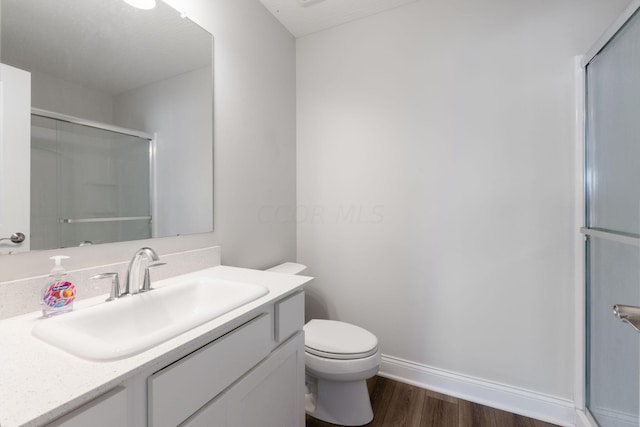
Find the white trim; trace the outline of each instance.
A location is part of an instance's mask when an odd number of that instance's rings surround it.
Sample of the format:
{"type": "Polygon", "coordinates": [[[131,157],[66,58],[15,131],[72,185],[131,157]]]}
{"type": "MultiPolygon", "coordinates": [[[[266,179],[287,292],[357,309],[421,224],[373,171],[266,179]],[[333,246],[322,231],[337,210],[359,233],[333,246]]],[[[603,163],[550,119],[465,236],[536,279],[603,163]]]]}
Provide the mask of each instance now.
{"type": "MultiPolygon", "coordinates": [[[[592,408],[592,412],[596,414],[598,419],[602,425],[608,426],[623,427],[638,427],[638,418],[636,414],[617,411],[609,409],[592,408]]],[[[598,423],[595,424],[597,427],[598,423]]]]}
{"type": "Polygon", "coordinates": [[[640,0],[633,0],[625,10],[609,27],[602,35],[590,50],[583,57],[581,64],[584,67],[599,53],[624,25],[640,6],[640,0]]]}
{"type": "Polygon", "coordinates": [[[520,388],[480,379],[428,366],[386,355],[382,355],[381,367],[378,375],[455,397],[555,424],[563,426],[574,426],[576,414],[574,403],[570,400],[535,392],[520,388]]]}
{"type": "Polygon", "coordinates": [[[580,410],[576,410],[576,427],[598,427],[598,424],[588,410],[584,411],[580,410]]]}
{"type": "Polygon", "coordinates": [[[581,64],[584,57],[576,56],[574,60],[575,66],[575,167],[575,190],[574,233],[574,294],[575,298],[574,313],[574,326],[575,330],[574,343],[574,395],[575,405],[578,410],[584,410],[585,406],[586,380],[586,299],[585,276],[585,238],[579,231],[585,224],[585,184],[584,180],[585,160],[586,120],[586,70],[581,64]]]}

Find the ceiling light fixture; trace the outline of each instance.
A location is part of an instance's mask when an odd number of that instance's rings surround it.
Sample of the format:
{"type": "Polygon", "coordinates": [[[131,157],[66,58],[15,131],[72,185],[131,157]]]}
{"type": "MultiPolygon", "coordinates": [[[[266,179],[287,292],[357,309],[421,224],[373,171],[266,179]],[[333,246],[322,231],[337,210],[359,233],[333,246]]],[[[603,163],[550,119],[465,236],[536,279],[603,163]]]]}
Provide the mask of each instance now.
{"type": "Polygon", "coordinates": [[[148,10],[155,8],[156,4],[156,0],[124,0],[126,3],[130,5],[139,9],[148,10]]]}

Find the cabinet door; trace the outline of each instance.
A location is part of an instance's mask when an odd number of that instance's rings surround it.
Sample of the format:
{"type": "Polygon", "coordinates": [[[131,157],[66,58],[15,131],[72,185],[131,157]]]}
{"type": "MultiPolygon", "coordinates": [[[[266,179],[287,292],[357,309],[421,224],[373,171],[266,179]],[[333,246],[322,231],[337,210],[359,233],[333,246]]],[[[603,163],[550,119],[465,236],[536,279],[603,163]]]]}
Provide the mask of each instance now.
{"type": "Polygon", "coordinates": [[[126,389],[122,387],[117,388],[99,397],[46,426],[51,427],[115,427],[127,427],[127,396],[126,389]]]}
{"type": "Polygon", "coordinates": [[[234,427],[258,426],[263,427],[303,427],[305,423],[304,398],[304,336],[302,332],[298,332],[271,354],[271,356],[258,365],[239,382],[226,393],[227,407],[227,426],[234,427]]]}
{"type": "Polygon", "coordinates": [[[271,342],[272,317],[266,313],[251,321],[151,376],[148,382],[149,427],[174,427],[188,418],[268,355],[271,342]]]}
{"type": "Polygon", "coordinates": [[[181,425],[181,427],[246,427],[250,426],[271,427],[305,427],[304,404],[304,333],[299,332],[248,373],[227,391],[206,405],[181,425]]]}

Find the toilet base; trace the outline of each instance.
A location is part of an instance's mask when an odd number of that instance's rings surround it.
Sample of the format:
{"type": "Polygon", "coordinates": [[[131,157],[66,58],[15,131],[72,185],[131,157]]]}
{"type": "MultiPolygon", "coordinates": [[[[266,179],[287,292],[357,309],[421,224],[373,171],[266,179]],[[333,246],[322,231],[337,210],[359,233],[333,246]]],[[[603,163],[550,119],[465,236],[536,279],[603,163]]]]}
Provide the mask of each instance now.
{"type": "Polygon", "coordinates": [[[307,393],[305,397],[305,408],[307,414],[319,420],[343,426],[361,426],[373,421],[373,413],[367,387],[366,380],[350,381],[335,381],[317,378],[307,375],[307,393]]]}

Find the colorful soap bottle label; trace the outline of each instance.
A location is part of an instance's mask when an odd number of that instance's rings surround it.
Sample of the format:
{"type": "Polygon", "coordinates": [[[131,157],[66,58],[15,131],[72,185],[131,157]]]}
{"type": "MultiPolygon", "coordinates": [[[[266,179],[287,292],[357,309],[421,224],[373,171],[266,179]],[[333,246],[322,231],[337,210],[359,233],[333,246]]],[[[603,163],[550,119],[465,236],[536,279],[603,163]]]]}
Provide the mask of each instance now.
{"type": "Polygon", "coordinates": [[[65,307],[73,303],[76,293],[75,287],[71,282],[62,280],[51,283],[48,287],[45,292],[42,300],[44,305],[55,309],[65,307]]]}

